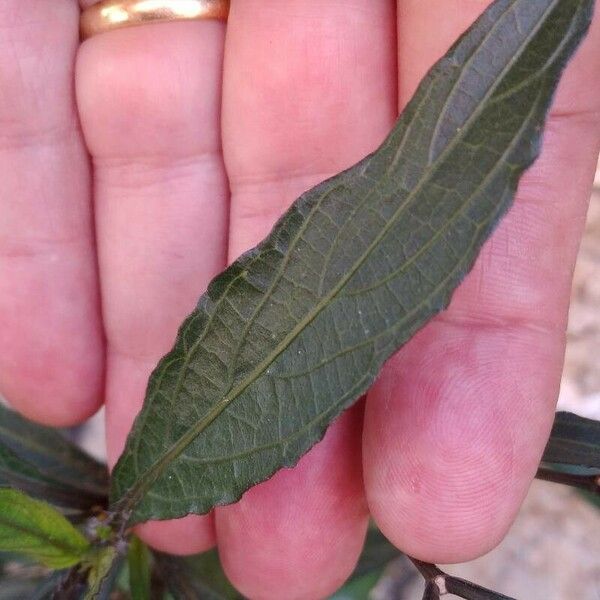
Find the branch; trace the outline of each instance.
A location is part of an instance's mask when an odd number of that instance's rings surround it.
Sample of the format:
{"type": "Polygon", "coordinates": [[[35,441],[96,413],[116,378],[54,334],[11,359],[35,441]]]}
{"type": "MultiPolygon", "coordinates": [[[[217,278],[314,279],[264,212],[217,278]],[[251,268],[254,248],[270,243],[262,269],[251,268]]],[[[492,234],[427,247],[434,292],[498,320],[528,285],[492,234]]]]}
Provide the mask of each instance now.
{"type": "Polygon", "coordinates": [[[426,584],[423,600],[440,600],[440,594],[437,586],[434,583],[430,582],[426,584]]]}
{"type": "Polygon", "coordinates": [[[426,586],[423,600],[439,600],[441,596],[452,594],[466,600],[516,600],[514,599],[477,585],[473,583],[447,574],[434,565],[417,560],[409,557],[414,565],[424,578],[426,582],[426,586]]]}

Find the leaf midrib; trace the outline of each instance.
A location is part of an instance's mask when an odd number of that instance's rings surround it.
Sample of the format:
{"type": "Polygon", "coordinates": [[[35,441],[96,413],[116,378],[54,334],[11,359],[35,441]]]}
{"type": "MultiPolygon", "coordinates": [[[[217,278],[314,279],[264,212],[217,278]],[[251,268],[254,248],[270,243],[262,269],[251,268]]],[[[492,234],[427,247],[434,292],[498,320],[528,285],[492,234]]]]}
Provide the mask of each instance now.
{"type": "MultiPolygon", "coordinates": [[[[485,34],[478,45],[470,53],[468,58],[463,65],[461,72],[456,79],[448,92],[448,97],[444,103],[430,141],[428,155],[429,156],[428,165],[432,165],[432,153],[443,119],[443,117],[447,110],[449,101],[453,97],[465,71],[470,67],[479,48],[490,39],[504,17],[511,11],[519,0],[513,0],[503,13],[498,17],[498,21],[485,34]]],[[[392,169],[396,167],[399,159],[402,155],[405,145],[415,121],[411,121],[396,152],[386,172],[385,177],[389,177],[392,169]]],[[[338,245],[339,235],[333,242],[325,257],[323,270],[322,271],[318,288],[320,293],[324,285],[327,270],[333,255],[338,245]]],[[[364,199],[353,208],[349,216],[344,223],[344,228],[366,204],[371,197],[382,184],[377,183],[364,199]]],[[[428,98],[425,96],[419,103],[419,108],[428,98]]],[[[399,209],[406,205],[404,201],[399,209]]],[[[409,193],[407,199],[411,198],[409,193]]]]}
{"type": "MultiPolygon", "coordinates": [[[[561,0],[553,0],[531,32],[525,37],[518,50],[495,80],[493,84],[460,130],[460,135],[455,136],[433,164],[424,171],[425,175],[408,195],[369,246],[365,252],[344,275],[337,284],[292,330],[280,343],[256,368],[244,381],[230,391],[220,400],[213,407],[199,423],[191,428],[165,453],[138,478],[135,484],[123,498],[122,502],[126,509],[131,509],[137,500],[160,474],[167,465],[175,458],[201,433],[246,389],[259,378],[262,374],[289,346],[294,340],[329,304],[368,258],[395,223],[400,213],[422,190],[430,181],[432,176],[470,130],[477,118],[486,107],[487,102],[521,56],[526,47],[544,25],[550,15],[561,0]]],[[[309,220],[310,214],[303,224],[302,231],[309,220]]],[[[189,360],[187,356],[183,365],[187,365],[189,360]]],[[[292,254],[290,250],[284,259],[292,254]]],[[[315,211],[316,205],[311,212],[315,211]]]]}
{"type": "MultiPolygon", "coordinates": [[[[283,443],[288,443],[294,440],[320,421],[326,415],[334,411],[349,395],[353,394],[354,390],[360,387],[364,379],[368,378],[368,371],[365,376],[355,384],[351,390],[345,394],[343,398],[327,410],[321,413],[292,435],[284,439],[268,444],[234,455],[229,455],[220,459],[214,458],[198,459],[186,456],[188,461],[204,464],[216,464],[245,457],[257,452],[273,448],[283,443]]],[[[462,266],[464,259],[458,263],[442,281],[436,286],[431,295],[438,294],[462,266]]],[[[376,340],[390,333],[389,329],[371,337],[350,349],[343,352],[352,352],[361,347],[371,344],[376,340]]],[[[399,322],[390,329],[397,329],[401,327],[422,308],[425,302],[421,302],[399,322]]],[[[519,137],[537,108],[539,100],[539,96],[523,125],[515,139],[519,137]]],[[[512,144],[503,154],[499,164],[515,148],[512,144]]],[[[458,209],[450,222],[453,222],[455,217],[460,214],[468,200],[458,209]]],[[[337,358],[337,356],[332,359],[324,361],[314,368],[317,369],[337,358]]],[[[476,242],[475,239],[468,250],[471,251],[476,242]]],[[[477,194],[473,193],[469,198],[470,201],[477,194]]],[[[491,174],[486,177],[485,184],[489,180],[491,174]]]]}

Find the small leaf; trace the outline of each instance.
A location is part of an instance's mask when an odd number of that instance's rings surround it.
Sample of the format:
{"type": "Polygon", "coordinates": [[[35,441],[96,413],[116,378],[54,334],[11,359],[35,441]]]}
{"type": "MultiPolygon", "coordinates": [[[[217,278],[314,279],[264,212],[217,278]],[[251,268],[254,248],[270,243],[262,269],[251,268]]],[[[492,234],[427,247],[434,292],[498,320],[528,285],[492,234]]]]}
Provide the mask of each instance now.
{"type": "Polygon", "coordinates": [[[110,596],[122,567],[123,561],[123,556],[119,548],[112,546],[107,546],[96,551],[91,558],[91,565],[87,577],[87,582],[88,588],[85,594],[85,600],[109,600],[110,596]]]}
{"type": "Polygon", "coordinates": [[[574,465],[593,468],[600,468],[600,422],[565,412],[557,413],[551,435],[543,457],[543,462],[568,465],[574,465]]]}
{"type": "Polygon", "coordinates": [[[89,543],[82,534],[59,513],[49,505],[30,498],[17,490],[1,489],[0,494],[0,550],[24,554],[51,568],[58,569],[66,568],[80,562],[90,547],[89,543]]]}
{"type": "Polygon", "coordinates": [[[134,535],[130,543],[128,555],[128,561],[130,588],[132,600],[149,600],[151,588],[150,557],[150,552],[144,543],[134,535]]]}
{"type": "Polygon", "coordinates": [[[195,600],[199,598],[203,600],[242,600],[242,596],[237,592],[229,582],[222,568],[217,551],[213,550],[190,558],[180,558],[159,553],[155,553],[156,561],[158,570],[173,597],[177,600],[195,600]]]}
{"type": "Polygon", "coordinates": [[[29,422],[0,404],[0,487],[10,487],[17,488],[33,496],[63,507],[85,510],[95,505],[105,505],[108,486],[108,475],[106,467],[90,457],[62,436],[58,431],[29,422]]]}
{"type": "Polygon", "coordinates": [[[561,72],[589,27],[594,0],[495,0],[480,19],[432,69],[381,148],[355,166],[305,193],[280,220],[268,238],[215,279],[179,332],[174,350],[161,361],[151,378],[144,405],[113,475],[112,499],[116,508],[135,522],[207,513],[215,506],[235,502],[250,487],[293,465],[323,436],[329,424],[369,388],[385,361],[432,317],[448,306],[452,293],[471,268],[482,245],[512,204],[519,178],[538,156],[543,125],[561,72]]]}

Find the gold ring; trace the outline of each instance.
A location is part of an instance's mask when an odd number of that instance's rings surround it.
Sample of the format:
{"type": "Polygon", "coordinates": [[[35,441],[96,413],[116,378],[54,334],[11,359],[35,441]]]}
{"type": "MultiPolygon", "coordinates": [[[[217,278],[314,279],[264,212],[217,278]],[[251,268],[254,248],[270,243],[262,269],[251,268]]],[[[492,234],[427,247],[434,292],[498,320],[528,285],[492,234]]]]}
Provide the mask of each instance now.
{"type": "Polygon", "coordinates": [[[82,11],[81,19],[81,35],[84,40],[97,34],[121,28],[151,23],[185,20],[217,19],[226,20],[229,12],[229,0],[103,0],[82,11]]]}

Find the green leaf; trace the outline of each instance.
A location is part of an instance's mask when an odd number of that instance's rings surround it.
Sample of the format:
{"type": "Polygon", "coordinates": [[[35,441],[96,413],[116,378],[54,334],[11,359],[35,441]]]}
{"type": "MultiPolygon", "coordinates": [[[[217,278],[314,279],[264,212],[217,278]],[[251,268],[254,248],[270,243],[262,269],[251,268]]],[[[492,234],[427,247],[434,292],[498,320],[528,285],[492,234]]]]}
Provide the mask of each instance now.
{"type": "Polygon", "coordinates": [[[159,553],[155,553],[157,568],[164,581],[175,600],[195,600],[199,598],[203,600],[242,600],[242,596],[237,592],[229,582],[222,568],[217,551],[213,550],[193,557],[185,558],[180,558],[159,553]]]}
{"type": "Polygon", "coordinates": [[[247,489],[271,476],[280,468],[293,466],[324,434],[329,424],[370,387],[384,362],[424,324],[448,305],[452,293],[472,266],[483,243],[511,205],[520,176],[539,154],[542,127],[562,69],[589,27],[594,0],[497,0],[425,78],[400,120],[379,149],[354,167],[306,192],[280,220],[269,237],[214,280],[193,314],[183,324],[172,352],[163,359],[151,377],[145,403],[114,473],[111,496],[116,508],[135,522],[206,513],[215,506],[236,502],[247,489]]]}
{"type": "Polygon", "coordinates": [[[543,462],[568,465],[574,465],[595,468],[600,468],[600,422],[585,418],[566,412],[557,413],[551,435],[543,457],[543,462]]]}
{"type": "Polygon", "coordinates": [[[150,559],[150,552],[144,543],[138,538],[134,536],[131,541],[128,554],[129,580],[132,600],[149,600],[151,588],[150,559]]]}
{"type": "Polygon", "coordinates": [[[107,546],[96,551],[92,558],[90,567],[87,578],[87,582],[88,588],[85,594],[85,600],[109,600],[110,596],[122,567],[123,561],[123,557],[119,547],[107,546]]]}
{"type": "Polygon", "coordinates": [[[3,489],[0,492],[0,551],[21,553],[53,569],[62,569],[79,563],[89,549],[89,541],[59,513],[49,505],[30,498],[17,490],[3,489]]]}
{"type": "Polygon", "coordinates": [[[58,431],[29,422],[0,404],[0,487],[12,487],[20,489],[34,496],[64,507],[79,509],[86,509],[94,505],[105,505],[108,486],[107,468],[90,457],[61,435],[58,431]]]}

